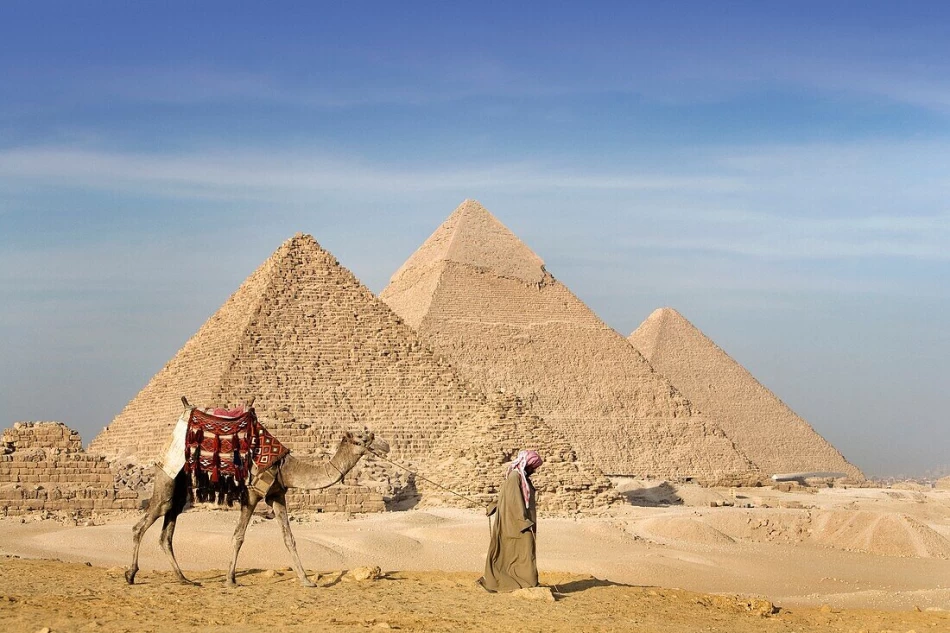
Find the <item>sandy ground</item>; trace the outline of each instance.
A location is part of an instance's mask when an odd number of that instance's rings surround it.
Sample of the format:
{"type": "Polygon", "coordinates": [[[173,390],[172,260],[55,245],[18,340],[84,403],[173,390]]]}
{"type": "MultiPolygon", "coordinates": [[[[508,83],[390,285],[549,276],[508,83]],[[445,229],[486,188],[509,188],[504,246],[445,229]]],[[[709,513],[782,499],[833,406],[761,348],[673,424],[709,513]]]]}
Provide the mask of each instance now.
{"type": "Polygon", "coordinates": [[[0,519],[0,553],[18,558],[0,558],[0,630],[36,631],[49,626],[53,631],[246,630],[274,621],[278,630],[360,630],[389,627],[416,630],[854,631],[950,631],[950,492],[859,489],[823,489],[814,494],[777,492],[771,489],[713,490],[645,482],[625,482],[621,487],[634,504],[605,516],[581,519],[545,518],[539,524],[539,564],[543,582],[553,587],[558,599],[554,602],[488,594],[475,587],[487,545],[488,520],[476,511],[432,509],[351,517],[319,514],[295,516],[293,528],[304,564],[319,580],[319,589],[304,589],[286,569],[290,561],[275,521],[255,518],[240,556],[241,588],[223,587],[236,511],[191,510],[180,517],[175,544],[180,564],[202,587],[174,584],[154,526],[143,541],[139,584],[128,588],[120,575],[131,553],[130,529],[137,517],[131,514],[97,518],[98,525],[75,527],[56,520],[0,519]],[[360,582],[348,580],[345,571],[365,565],[382,567],[384,579],[360,582]],[[780,607],[778,613],[763,617],[764,599],[780,607]],[[754,507],[710,507],[711,500],[754,507]]]}

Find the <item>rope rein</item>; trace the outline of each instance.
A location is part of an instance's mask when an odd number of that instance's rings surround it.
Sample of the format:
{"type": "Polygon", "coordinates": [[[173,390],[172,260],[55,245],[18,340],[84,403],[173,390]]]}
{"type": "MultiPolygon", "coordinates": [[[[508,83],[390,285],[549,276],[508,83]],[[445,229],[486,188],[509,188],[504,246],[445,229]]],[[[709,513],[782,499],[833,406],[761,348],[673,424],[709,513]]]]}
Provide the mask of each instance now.
{"type": "MultiPolygon", "coordinates": [[[[393,465],[398,467],[415,476],[422,479],[427,482],[460,498],[469,502],[478,507],[484,506],[483,504],[437,483],[406,467],[390,459],[386,456],[366,445],[367,452],[393,465]]],[[[492,532],[492,525],[491,514],[486,517],[488,521],[489,537],[492,532]]]]}
{"type": "MultiPolygon", "coordinates": [[[[462,499],[467,501],[477,507],[483,506],[484,504],[443,486],[396,462],[367,445],[363,445],[364,449],[371,454],[429,483],[462,499]]],[[[355,423],[360,424],[361,418],[356,412],[345,393],[342,396],[342,403],[346,405],[351,417],[355,423]]],[[[332,394],[334,401],[339,405],[340,399],[335,391],[332,394]]],[[[366,428],[364,423],[364,429],[366,428]]]]}
{"type": "Polygon", "coordinates": [[[402,469],[418,478],[423,480],[435,486],[440,489],[450,493],[476,506],[484,506],[484,503],[477,501],[450,489],[414,471],[409,468],[390,459],[386,456],[366,445],[366,450],[372,455],[402,469]]]}

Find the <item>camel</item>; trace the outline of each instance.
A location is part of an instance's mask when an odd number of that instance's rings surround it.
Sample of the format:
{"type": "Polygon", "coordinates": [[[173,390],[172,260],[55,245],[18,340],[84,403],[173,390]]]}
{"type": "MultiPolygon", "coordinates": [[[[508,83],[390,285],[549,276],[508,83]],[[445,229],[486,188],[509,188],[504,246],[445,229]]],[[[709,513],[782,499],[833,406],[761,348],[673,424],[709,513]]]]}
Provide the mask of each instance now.
{"type": "MultiPolygon", "coordinates": [[[[304,587],[316,587],[308,577],[301,562],[290,526],[285,497],[288,488],[315,489],[325,488],[340,482],[368,451],[388,453],[389,445],[376,439],[373,433],[365,428],[359,436],[345,432],[336,452],[329,460],[316,464],[288,454],[279,465],[279,475],[264,495],[248,486],[246,497],[241,498],[241,514],[232,538],[233,552],[225,583],[230,586],[236,586],[235,576],[238,556],[244,541],[246,531],[257,504],[263,499],[272,507],[281,526],[285,545],[291,555],[293,568],[304,587]]],[[[184,510],[192,483],[190,477],[182,470],[173,478],[169,477],[161,467],[156,467],[153,492],[144,515],[133,528],[133,555],[131,567],[125,572],[126,580],[131,586],[139,569],[138,559],[141,540],[145,533],[159,517],[165,517],[159,542],[181,583],[198,585],[185,577],[175,557],[172,542],[177,518],[184,510]]],[[[183,395],[182,402],[186,409],[192,408],[183,395]]],[[[246,407],[249,411],[253,405],[253,398],[246,407]]]]}

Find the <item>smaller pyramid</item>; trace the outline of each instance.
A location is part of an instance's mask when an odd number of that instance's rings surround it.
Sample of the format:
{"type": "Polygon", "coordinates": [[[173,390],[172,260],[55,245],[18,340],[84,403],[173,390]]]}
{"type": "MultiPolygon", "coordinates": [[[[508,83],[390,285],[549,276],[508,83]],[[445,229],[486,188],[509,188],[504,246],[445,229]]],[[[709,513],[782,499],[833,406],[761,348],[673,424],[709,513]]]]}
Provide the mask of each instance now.
{"type": "Polygon", "coordinates": [[[807,423],[757,380],[744,368],[673,308],[662,308],[653,312],[629,337],[630,343],[679,388],[699,410],[709,417],[716,420],[734,442],[751,460],[768,473],[815,471],[845,472],[852,477],[863,479],[863,474],[807,423]]]}

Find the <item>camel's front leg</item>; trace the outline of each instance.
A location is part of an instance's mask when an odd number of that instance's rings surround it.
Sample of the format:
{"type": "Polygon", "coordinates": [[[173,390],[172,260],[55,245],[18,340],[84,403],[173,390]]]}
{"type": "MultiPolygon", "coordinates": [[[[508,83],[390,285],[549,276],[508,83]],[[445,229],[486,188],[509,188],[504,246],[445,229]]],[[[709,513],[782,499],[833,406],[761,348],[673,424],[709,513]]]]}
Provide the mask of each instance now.
{"type": "Polygon", "coordinates": [[[133,553],[131,566],[125,572],[125,578],[128,584],[134,584],[136,574],[139,569],[138,560],[141,541],[145,533],[157,519],[170,509],[171,502],[169,499],[167,503],[162,503],[150,504],[145,514],[136,524],[133,528],[133,553]]]}
{"type": "Polygon", "coordinates": [[[145,533],[155,522],[158,518],[169,513],[175,506],[176,480],[168,477],[161,469],[156,469],[153,487],[153,493],[149,501],[146,512],[133,528],[133,553],[131,566],[125,571],[125,578],[128,584],[134,584],[136,574],[139,569],[138,560],[141,541],[145,533]]]}
{"type": "Polygon", "coordinates": [[[276,515],[280,522],[281,527],[285,544],[291,555],[293,567],[302,585],[306,587],[316,587],[316,584],[309,579],[304,569],[297,551],[295,541],[291,531],[285,497],[285,493],[281,493],[273,498],[273,505],[276,515]]]}
{"type": "Polygon", "coordinates": [[[261,498],[259,494],[252,489],[248,488],[248,500],[246,504],[242,504],[240,518],[235,530],[232,541],[233,551],[232,558],[226,581],[229,586],[236,586],[236,581],[235,577],[237,561],[239,553],[244,541],[246,531],[254,511],[261,498]]]}
{"type": "Polygon", "coordinates": [[[190,580],[185,577],[176,559],[174,552],[172,543],[178,514],[173,511],[165,516],[160,542],[163,550],[169,558],[173,568],[180,582],[196,586],[200,586],[200,584],[190,580]]]}

